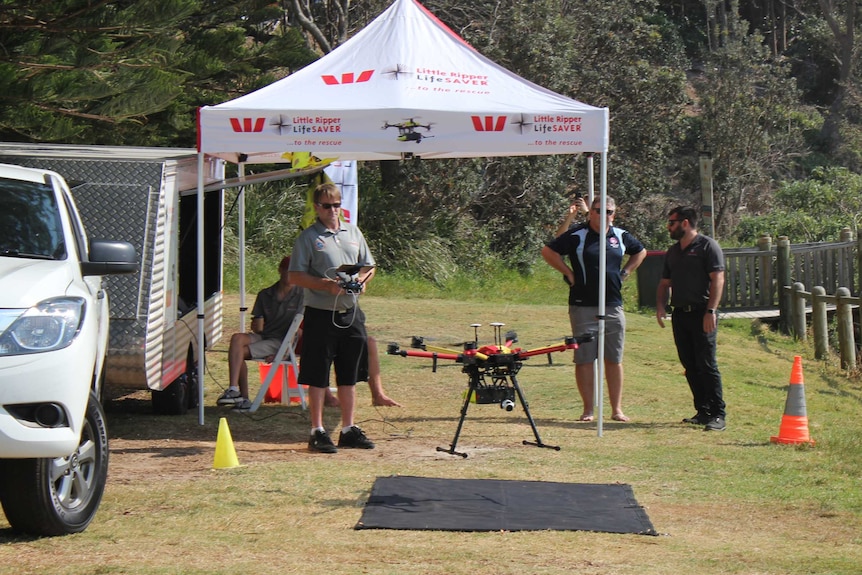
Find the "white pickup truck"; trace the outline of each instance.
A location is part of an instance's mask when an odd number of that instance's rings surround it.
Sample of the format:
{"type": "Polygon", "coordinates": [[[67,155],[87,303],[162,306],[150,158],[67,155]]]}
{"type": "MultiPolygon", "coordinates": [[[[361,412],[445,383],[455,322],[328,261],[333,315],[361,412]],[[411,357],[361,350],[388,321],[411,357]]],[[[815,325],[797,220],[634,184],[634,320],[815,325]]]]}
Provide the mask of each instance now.
{"type": "Polygon", "coordinates": [[[59,535],[83,531],[94,517],[102,498],[108,471],[108,435],[100,399],[109,325],[108,295],[102,288],[101,275],[136,272],[138,260],[133,246],[125,242],[88,239],[66,181],[55,172],[0,164],[0,503],[13,530],[39,535],[59,535]]]}

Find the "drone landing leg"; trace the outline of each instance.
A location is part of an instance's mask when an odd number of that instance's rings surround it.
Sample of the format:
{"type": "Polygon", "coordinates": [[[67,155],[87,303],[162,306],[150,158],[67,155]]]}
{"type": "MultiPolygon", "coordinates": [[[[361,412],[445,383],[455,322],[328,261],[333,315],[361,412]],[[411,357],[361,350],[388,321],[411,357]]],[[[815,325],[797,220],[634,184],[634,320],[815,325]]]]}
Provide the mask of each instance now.
{"type": "Polygon", "coordinates": [[[464,423],[471,399],[478,384],[477,382],[478,374],[471,374],[470,382],[464,403],[462,407],[460,417],[453,440],[448,449],[441,447],[435,448],[439,452],[445,452],[451,454],[458,455],[464,458],[468,457],[467,453],[454,451],[464,423]]]}
{"type": "Polygon", "coordinates": [[[541,439],[537,428],[529,410],[529,405],[517,381],[515,374],[514,373],[509,376],[517,394],[533,432],[535,437],[536,441],[532,442],[525,440],[521,443],[525,445],[532,445],[540,447],[553,449],[560,452],[561,447],[544,444],[541,439]]]}

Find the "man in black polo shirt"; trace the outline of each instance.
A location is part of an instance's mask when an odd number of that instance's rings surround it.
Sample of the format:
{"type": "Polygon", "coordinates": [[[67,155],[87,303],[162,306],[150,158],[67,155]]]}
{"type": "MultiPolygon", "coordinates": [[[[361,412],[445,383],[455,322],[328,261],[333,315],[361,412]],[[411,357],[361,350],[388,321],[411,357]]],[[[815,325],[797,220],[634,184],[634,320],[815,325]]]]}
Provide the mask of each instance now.
{"type": "Polygon", "coordinates": [[[696,414],[683,422],[703,426],[706,431],[723,431],[726,427],[726,416],[721,377],[716,359],[717,306],[721,298],[724,285],[724,259],[722,250],[715,240],[697,232],[697,213],[694,208],[679,206],[670,211],[667,226],[671,238],[678,241],[667,252],[656,298],[656,319],[663,329],[668,295],[673,308],[672,325],[674,340],[693,398],[696,414]]]}

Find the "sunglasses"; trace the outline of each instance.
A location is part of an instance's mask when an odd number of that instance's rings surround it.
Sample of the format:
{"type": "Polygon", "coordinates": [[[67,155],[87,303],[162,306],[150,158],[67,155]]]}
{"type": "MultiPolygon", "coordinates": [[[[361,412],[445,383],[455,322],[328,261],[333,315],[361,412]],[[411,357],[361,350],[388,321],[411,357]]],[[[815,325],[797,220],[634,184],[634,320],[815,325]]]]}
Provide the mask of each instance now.
{"type": "MultiPolygon", "coordinates": [[[[615,211],[614,209],[606,209],[607,216],[608,215],[614,215],[615,211]]],[[[592,208],[593,211],[597,214],[601,214],[601,209],[599,208],[592,208]]]]}
{"type": "Polygon", "coordinates": [[[341,202],[336,202],[338,203],[318,203],[316,204],[325,210],[329,210],[334,208],[338,210],[341,206],[341,202]]]}

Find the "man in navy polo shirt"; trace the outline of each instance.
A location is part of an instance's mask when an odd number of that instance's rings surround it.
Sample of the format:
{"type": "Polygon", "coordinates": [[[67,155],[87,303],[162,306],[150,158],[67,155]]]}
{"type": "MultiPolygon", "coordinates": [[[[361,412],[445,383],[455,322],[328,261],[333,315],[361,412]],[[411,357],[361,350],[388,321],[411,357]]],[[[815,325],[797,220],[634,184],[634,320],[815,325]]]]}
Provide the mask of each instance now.
{"type": "MultiPolygon", "coordinates": [[[[624,422],[629,420],[622,410],[623,369],[622,364],[625,333],[625,314],[622,310],[621,284],[645,259],[646,251],[640,241],[627,231],[612,225],[616,211],[614,198],[606,197],[607,223],[601,224],[601,198],[594,198],[587,222],[573,225],[543,248],[542,255],[548,264],[562,273],[570,287],[568,300],[570,321],[573,335],[598,330],[600,230],[604,229],[604,240],[606,244],[606,296],[604,365],[613,420],[624,422]],[[567,255],[572,267],[563,259],[567,255]],[[624,266],[623,261],[625,255],[629,256],[624,266]]],[[[581,343],[575,353],[576,381],[584,406],[580,421],[594,421],[594,363],[598,354],[598,341],[581,343]]]]}

